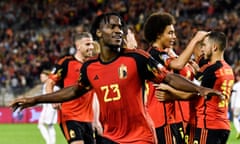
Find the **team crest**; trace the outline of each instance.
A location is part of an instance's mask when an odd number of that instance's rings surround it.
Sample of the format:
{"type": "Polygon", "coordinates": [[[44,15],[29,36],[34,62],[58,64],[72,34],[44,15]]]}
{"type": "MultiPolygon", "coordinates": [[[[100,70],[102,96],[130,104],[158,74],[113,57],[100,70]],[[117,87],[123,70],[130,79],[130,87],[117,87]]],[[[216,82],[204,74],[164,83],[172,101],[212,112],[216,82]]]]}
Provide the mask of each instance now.
{"type": "Polygon", "coordinates": [[[122,79],[126,79],[127,77],[127,66],[122,64],[119,68],[119,78],[122,79]]]}

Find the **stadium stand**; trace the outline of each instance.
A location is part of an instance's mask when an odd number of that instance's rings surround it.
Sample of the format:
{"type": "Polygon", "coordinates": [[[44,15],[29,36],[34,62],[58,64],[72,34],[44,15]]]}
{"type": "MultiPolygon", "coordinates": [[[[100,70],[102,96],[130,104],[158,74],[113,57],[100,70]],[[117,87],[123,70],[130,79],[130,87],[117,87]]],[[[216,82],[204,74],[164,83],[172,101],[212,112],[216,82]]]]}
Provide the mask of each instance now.
{"type": "Polygon", "coordinates": [[[115,11],[120,12],[127,24],[135,26],[137,34],[137,39],[140,46],[145,46],[142,29],[145,18],[153,11],[165,11],[169,12],[175,16],[177,20],[176,30],[179,38],[176,48],[177,54],[182,51],[187,42],[198,29],[209,30],[220,30],[226,33],[229,39],[229,46],[225,54],[227,55],[226,59],[234,68],[240,66],[240,22],[239,18],[240,14],[240,2],[237,0],[220,0],[216,1],[198,0],[108,0],[20,0],[1,0],[0,5],[0,105],[6,105],[9,100],[25,93],[39,84],[39,74],[42,68],[50,67],[60,56],[69,53],[69,49],[73,48],[72,36],[75,32],[88,30],[92,20],[95,16],[104,12],[115,11]]]}

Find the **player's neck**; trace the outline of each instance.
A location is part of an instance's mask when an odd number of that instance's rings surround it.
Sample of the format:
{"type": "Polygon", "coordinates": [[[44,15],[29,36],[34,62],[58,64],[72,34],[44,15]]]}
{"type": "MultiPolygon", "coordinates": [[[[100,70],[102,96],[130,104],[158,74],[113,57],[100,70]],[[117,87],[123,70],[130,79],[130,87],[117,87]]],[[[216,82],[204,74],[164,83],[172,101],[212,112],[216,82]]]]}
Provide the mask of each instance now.
{"type": "Polygon", "coordinates": [[[221,61],[225,59],[224,58],[223,55],[219,54],[221,55],[212,55],[212,56],[209,62],[213,64],[217,62],[217,61],[221,61]]]}
{"type": "Polygon", "coordinates": [[[102,50],[101,48],[100,57],[101,61],[106,62],[111,62],[112,61],[119,56],[120,53],[112,50],[108,48],[103,48],[102,50]]]}
{"type": "Polygon", "coordinates": [[[153,43],[152,46],[153,47],[154,47],[161,51],[164,51],[164,49],[162,45],[157,41],[153,43]]]}
{"type": "Polygon", "coordinates": [[[77,53],[74,55],[74,56],[77,61],[78,59],[78,61],[83,63],[84,61],[84,57],[81,55],[77,53]]]}

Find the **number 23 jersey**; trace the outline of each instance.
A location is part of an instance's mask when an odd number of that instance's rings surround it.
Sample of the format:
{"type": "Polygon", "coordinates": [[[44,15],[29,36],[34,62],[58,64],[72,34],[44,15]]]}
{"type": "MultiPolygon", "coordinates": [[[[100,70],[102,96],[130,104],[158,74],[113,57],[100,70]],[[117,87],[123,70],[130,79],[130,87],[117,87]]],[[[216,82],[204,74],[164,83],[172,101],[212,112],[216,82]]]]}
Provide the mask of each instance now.
{"type": "Polygon", "coordinates": [[[149,117],[146,113],[143,100],[144,86],[144,82],[146,79],[153,80],[160,82],[164,79],[166,75],[166,71],[158,72],[157,67],[154,60],[150,58],[148,54],[141,50],[124,50],[119,56],[109,63],[104,63],[97,59],[90,60],[83,65],[81,72],[80,84],[87,85],[93,87],[97,94],[100,106],[100,120],[103,126],[104,131],[102,135],[119,143],[134,143],[142,141],[150,142],[154,139],[153,135],[154,131],[149,121],[149,117]]]}

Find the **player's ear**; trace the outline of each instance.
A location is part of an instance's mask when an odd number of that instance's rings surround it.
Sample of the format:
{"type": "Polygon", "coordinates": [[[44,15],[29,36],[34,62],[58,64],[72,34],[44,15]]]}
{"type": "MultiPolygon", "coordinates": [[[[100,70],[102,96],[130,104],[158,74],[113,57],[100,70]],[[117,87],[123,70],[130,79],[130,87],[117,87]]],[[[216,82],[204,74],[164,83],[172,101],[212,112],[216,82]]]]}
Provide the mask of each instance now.
{"type": "Polygon", "coordinates": [[[102,36],[102,32],[98,29],[96,32],[97,37],[101,37],[102,36]]]}
{"type": "Polygon", "coordinates": [[[162,35],[163,34],[157,34],[156,40],[157,39],[161,39],[162,35]]]}
{"type": "Polygon", "coordinates": [[[217,52],[216,51],[218,50],[218,47],[215,43],[213,46],[213,51],[217,52]]]}

